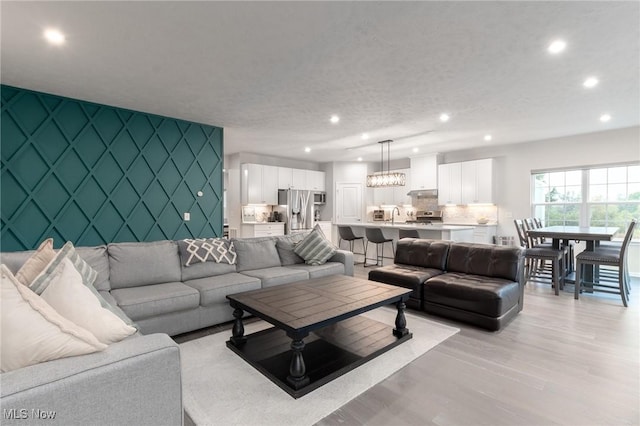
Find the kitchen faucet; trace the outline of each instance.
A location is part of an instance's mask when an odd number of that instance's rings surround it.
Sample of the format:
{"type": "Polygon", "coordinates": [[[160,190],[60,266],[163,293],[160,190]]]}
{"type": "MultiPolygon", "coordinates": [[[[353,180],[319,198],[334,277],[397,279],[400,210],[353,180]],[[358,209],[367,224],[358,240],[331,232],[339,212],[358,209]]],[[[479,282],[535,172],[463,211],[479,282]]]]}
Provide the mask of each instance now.
{"type": "Polygon", "coordinates": [[[400,213],[400,212],[398,207],[397,206],[393,208],[392,213],[392,227],[394,224],[395,214],[396,210],[399,217],[400,213]]]}

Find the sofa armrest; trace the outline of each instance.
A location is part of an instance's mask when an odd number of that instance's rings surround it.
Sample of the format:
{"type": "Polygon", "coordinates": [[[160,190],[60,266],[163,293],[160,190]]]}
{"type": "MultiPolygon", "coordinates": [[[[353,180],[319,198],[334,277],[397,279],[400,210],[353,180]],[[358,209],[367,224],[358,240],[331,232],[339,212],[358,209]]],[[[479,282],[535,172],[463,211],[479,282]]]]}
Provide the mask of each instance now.
{"type": "Polygon", "coordinates": [[[354,264],[353,253],[349,251],[345,250],[339,250],[327,261],[334,262],[340,262],[344,264],[345,273],[343,274],[350,276],[354,276],[354,264]]]}
{"type": "Polygon", "coordinates": [[[137,335],[111,345],[104,351],[87,355],[64,358],[23,368],[2,374],[2,383],[0,404],[3,413],[2,424],[93,425],[110,424],[161,425],[182,425],[183,418],[180,354],[178,345],[165,334],[137,335]],[[38,418],[38,413],[52,416],[46,419],[38,418]]]}

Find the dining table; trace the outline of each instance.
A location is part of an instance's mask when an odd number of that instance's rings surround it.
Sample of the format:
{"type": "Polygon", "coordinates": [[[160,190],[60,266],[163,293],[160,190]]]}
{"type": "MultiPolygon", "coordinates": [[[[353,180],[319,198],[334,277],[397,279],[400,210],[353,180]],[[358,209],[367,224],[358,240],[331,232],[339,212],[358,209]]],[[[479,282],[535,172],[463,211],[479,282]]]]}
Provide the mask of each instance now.
{"type": "MultiPolygon", "coordinates": [[[[565,246],[569,244],[569,240],[578,242],[585,241],[586,245],[585,251],[593,251],[598,245],[600,241],[610,241],[619,230],[619,227],[583,226],[572,226],[556,225],[527,230],[529,237],[538,239],[543,238],[551,239],[553,248],[560,249],[561,243],[565,246]]],[[[583,275],[586,281],[592,281],[593,277],[593,268],[587,267],[583,275]]],[[[569,278],[564,281],[574,281],[569,278]]]]}

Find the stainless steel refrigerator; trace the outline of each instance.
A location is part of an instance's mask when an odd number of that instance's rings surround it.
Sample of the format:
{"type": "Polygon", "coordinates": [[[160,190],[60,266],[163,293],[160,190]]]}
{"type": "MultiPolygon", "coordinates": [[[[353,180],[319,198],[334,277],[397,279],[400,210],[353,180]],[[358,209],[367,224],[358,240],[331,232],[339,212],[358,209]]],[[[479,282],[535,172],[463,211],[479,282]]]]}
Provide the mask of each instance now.
{"type": "Polygon", "coordinates": [[[288,190],[278,190],[278,202],[280,206],[284,207],[285,211],[285,215],[284,219],[286,223],[285,229],[287,234],[295,233],[297,231],[307,230],[313,228],[314,210],[313,196],[311,191],[307,190],[302,190],[288,189],[288,190]]]}

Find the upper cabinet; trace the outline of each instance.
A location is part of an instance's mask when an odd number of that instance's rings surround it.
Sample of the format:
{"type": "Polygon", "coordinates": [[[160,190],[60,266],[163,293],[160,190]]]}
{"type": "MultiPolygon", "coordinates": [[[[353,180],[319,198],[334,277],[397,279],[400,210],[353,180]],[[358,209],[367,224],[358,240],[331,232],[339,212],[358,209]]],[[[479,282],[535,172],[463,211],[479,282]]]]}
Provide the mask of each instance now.
{"type": "Polygon", "coordinates": [[[263,204],[276,205],[278,200],[278,189],[296,189],[318,191],[325,191],[325,172],[300,169],[295,169],[289,168],[247,163],[242,165],[242,204],[263,204]]]}
{"type": "Polygon", "coordinates": [[[412,190],[417,190],[436,189],[438,186],[438,175],[437,156],[433,155],[429,156],[412,157],[410,160],[411,167],[410,172],[410,179],[411,185],[406,187],[412,190]]]}
{"type": "Polygon", "coordinates": [[[438,166],[438,205],[455,204],[462,204],[461,191],[461,163],[450,163],[448,164],[442,164],[438,166]]]}
{"type": "Polygon", "coordinates": [[[406,173],[406,182],[405,186],[388,187],[378,188],[373,188],[373,196],[374,204],[379,206],[382,205],[395,205],[399,206],[406,205],[411,205],[411,197],[407,195],[411,187],[410,183],[412,178],[411,169],[400,169],[395,171],[406,173]]]}
{"type": "Polygon", "coordinates": [[[493,159],[484,159],[482,160],[470,161],[461,163],[462,167],[461,171],[462,189],[462,204],[493,203],[493,159]]]}
{"type": "Polygon", "coordinates": [[[325,191],[326,186],[325,185],[325,172],[322,171],[306,170],[306,182],[308,189],[315,191],[325,191]]]}
{"type": "Polygon", "coordinates": [[[278,167],[254,164],[242,164],[242,204],[266,204],[273,205],[277,204],[278,192],[278,167]]]}
{"type": "Polygon", "coordinates": [[[451,204],[465,204],[494,203],[493,196],[493,159],[478,160],[456,163],[443,164],[438,166],[438,202],[440,205],[451,204]]]}

